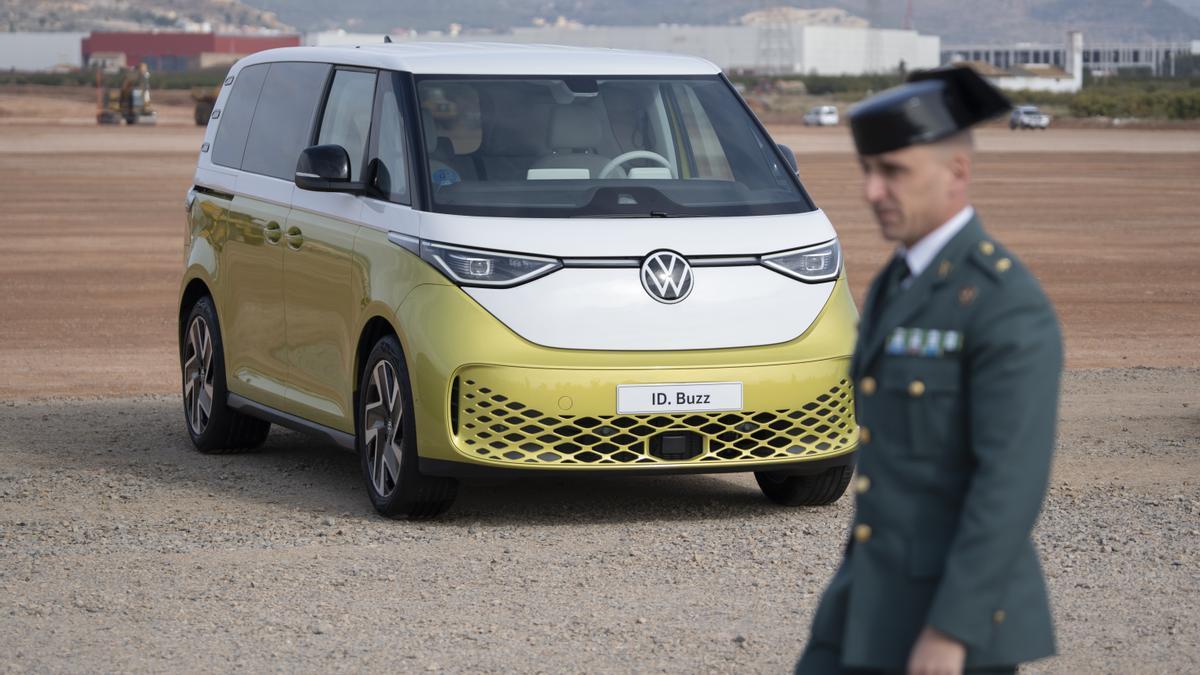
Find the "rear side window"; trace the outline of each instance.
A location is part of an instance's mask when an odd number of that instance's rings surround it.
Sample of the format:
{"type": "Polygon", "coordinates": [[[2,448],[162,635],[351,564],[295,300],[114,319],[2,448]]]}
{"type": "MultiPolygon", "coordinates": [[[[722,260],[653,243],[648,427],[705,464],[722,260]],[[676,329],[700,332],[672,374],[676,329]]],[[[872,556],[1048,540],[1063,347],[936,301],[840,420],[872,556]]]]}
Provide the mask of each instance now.
{"type": "Polygon", "coordinates": [[[232,90],[221,112],[219,124],[213,147],[212,161],[216,164],[233,168],[240,168],[252,119],[269,66],[269,63],[245,67],[236,77],[232,90]]]}
{"type": "Polygon", "coordinates": [[[349,154],[352,180],[359,180],[363,170],[366,146],[369,135],[375,88],[376,73],[350,70],[337,70],[334,75],[319,132],[318,145],[333,144],[342,146],[349,154]]]}
{"type": "Polygon", "coordinates": [[[297,161],[301,151],[308,146],[313,121],[331,65],[317,63],[283,62],[270,64],[249,131],[241,166],[243,170],[293,181],[297,161]]]}

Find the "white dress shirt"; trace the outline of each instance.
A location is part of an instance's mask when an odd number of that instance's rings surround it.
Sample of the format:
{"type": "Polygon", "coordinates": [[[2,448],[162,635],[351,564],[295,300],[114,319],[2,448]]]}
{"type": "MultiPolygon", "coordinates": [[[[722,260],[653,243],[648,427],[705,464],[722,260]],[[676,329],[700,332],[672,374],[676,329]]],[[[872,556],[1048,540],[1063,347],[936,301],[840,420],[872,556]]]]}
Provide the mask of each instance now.
{"type": "Polygon", "coordinates": [[[925,236],[910,248],[899,246],[897,253],[904,256],[911,274],[901,282],[901,287],[906,288],[930,265],[945,246],[971,219],[975,213],[973,207],[968,205],[943,224],[925,236]]]}

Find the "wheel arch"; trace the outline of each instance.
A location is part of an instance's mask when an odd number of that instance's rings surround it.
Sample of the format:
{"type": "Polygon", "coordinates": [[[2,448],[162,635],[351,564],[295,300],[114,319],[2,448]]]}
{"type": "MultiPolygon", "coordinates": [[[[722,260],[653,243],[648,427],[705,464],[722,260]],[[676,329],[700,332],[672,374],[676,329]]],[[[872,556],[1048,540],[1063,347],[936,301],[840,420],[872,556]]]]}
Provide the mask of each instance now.
{"type": "Polygon", "coordinates": [[[364,365],[374,346],[379,340],[389,335],[395,336],[400,343],[404,358],[408,360],[408,354],[405,348],[405,340],[392,319],[381,313],[373,313],[366,318],[358,332],[358,338],[354,354],[353,365],[353,413],[356,430],[358,422],[360,397],[362,388],[361,376],[364,365]]]}
{"type": "Polygon", "coordinates": [[[177,337],[182,349],[182,339],[186,326],[187,317],[194,305],[202,298],[207,296],[213,299],[215,312],[215,298],[209,285],[205,280],[199,277],[194,277],[185,282],[183,290],[180,296],[177,337]]]}

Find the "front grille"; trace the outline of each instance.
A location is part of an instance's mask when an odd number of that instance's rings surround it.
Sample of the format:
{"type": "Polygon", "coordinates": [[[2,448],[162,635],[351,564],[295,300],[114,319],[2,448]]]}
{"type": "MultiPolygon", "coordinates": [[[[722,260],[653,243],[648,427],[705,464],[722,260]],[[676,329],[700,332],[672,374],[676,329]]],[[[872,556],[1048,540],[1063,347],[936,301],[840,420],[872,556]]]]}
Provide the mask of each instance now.
{"type": "Polygon", "coordinates": [[[796,409],[656,415],[603,415],[595,416],[551,415],[529,406],[478,381],[464,378],[459,384],[457,441],[460,449],[481,459],[524,464],[587,465],[640,465],[796,459],[835,453],[850,448],[857,436],[849,381],[845,380],[796,409]],[[700,453],[681,461],[659,451],[663,431],[692,432],[701,438],[700,453]]]}

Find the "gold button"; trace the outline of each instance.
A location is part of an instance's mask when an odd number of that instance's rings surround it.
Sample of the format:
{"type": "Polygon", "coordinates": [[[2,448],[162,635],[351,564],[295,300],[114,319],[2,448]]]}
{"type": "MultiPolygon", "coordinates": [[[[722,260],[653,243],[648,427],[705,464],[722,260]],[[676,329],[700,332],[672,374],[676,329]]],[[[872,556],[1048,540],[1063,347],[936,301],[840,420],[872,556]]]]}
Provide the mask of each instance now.
{"type": "Polygon", "coordinates": [[[925,393],[926,387],[924,383],[920,380],[914,380],[909,384],[908,390],[911,397],[920,397],[925,393]]]}
{"type": "Polygon", "coordinates": [[[989,256],[993,254],[995,250],[993,243],[989,241],[984,241],[979,244],[979,251],[985,255],[989,256]]]}
{"type": "Polygon", "coordinates": [[[940,264],[938,270],[938,274],[939,278],[944,278],[948,276],[952,268],[952,263],[948,260],[943,260],[940,264]]]}
{"type": "Polygon", "coordinates": [[[871,527],[866,524],[859,524],[854,527],[853,534],[856,541],[860,543],[865,543],[870,539],[872,534],[871,527]]]}
{"type": "Polygon", "coordinates": [[[996,262],[995,267],[997,271],[1002,273],[1006,271],[1011,268],[1012,264],[1011,260],[1007,258],[1002,258],[996,262]]]}
{"type": "Polygon", "coordinates": [[[864,475],[861,475],[857,477],[855,484],[855,489],[858,494],[866,493],[870,488],[870,480],[868,476],[864,475]]]}
{"type": "Polygon", "coordinates": [[[861,379],[859,385],[859,391],[863,394],[868,396],[875,393],[877,384],[875,378],[868,376],[861,379]]]}
{"type": "Polygon", "coordinates": [[[860,426],[859,431],[860,442],[864,444],[870,443],[871,434],[868,428],[864,426],[860,426]]]}
{"type": "Polygon", "coordinates": [[[1006,617],[1006,614],[1004,610],[1000,609],[995,611],[993,615],[993,619],[994,623],[998,624],[1003,623],[1006,617]]]}

